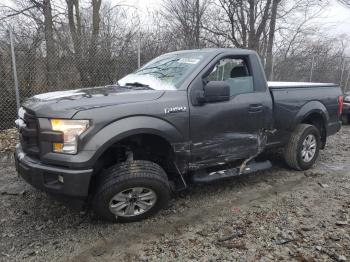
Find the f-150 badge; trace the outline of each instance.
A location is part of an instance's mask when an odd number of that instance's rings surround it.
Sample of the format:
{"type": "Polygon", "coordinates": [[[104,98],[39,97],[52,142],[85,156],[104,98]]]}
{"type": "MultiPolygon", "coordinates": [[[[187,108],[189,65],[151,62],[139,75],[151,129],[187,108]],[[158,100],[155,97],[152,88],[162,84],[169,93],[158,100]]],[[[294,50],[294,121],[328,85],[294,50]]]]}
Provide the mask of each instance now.
{"type": "Polygon", "coordinates": [[[164,108],[164,110],[165,114],[176,113],[181,112],[185,112],[187,111],[187,107],[185,106],[175,106],[177,107],[164,108]]]}

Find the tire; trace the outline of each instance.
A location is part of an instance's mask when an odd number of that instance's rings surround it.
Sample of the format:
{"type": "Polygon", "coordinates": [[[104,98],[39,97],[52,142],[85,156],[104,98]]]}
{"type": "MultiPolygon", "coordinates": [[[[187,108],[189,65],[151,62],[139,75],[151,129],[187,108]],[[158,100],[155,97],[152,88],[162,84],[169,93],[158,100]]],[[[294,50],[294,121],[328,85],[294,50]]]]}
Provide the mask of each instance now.
{"type": "Polygon", "coordinates": [[[97,183],[97,188],[92,203],[92,207],[97,215],[107,220],[114,222],[133,222],[145,219],[153,215],[163,208],[167,206],[170,198],[170,189],[168,179],[164,170],[158,165],[150,161],[136,160],[118,164],[104,171],[100,179],[97,183]],[[132,214],[127,211],[131,205],[130,211],[134,210],[132,214]],[[147,207],[142,210],[141,206],[142,201],[142,207],[147,207]],[[113,214],[111,210],[115,212],[113,214]],[[121,210],[119,210],[123,206],[121,210]]]}
{"type": "MultiPolygon", "coordinates": [[[[286,162],[288,166],[296,170],[306,170],[312,167],[317,159],[318,158],[321,141],[319,130],[315,126],[307,124],[301,124],[296,127],[289,140],[289,141],[284,149],[284,157],[286,162]],[[308,141],[312,141],[310,138],[314,137],[315,141],[315,151],[312,157],[308,159],[311,154],[303,154],[303,150],[304,148],[303,143],[308,139],[308,141]]],[[[311,151],[314,149],[310,149],[311,151]]],[[[305,151],[308,152],[308,150],[305,151]]]]}
{"type": "Polygon", "coordinates": [[[349,120],[349,116],[350,115],[346,114],[341,116],[343,125],[348,125],[350,121],[349,120]]]}

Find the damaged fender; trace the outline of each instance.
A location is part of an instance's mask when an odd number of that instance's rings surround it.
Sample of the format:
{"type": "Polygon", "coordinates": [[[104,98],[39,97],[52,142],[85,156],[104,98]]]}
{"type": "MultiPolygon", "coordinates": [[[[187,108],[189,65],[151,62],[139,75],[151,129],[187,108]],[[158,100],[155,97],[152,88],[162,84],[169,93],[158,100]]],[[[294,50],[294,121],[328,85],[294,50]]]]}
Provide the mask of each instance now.
{"type": "MultiPolygon", "coordinates": [[[[89,161],[89,166],[93,166],[97,160],[110,146],[119,141],[130,136],[140,134],[151,134],[156,135],[161,137],[167,141],[172,145],[178,143],[185,140],[181,133],[173,126],[169,123],[163,120],[154,117],[142,116],[131,117],[122,119],[114,122],[108,125],[102,129],[91,138],[87,143],[82,150],[87,151],[95,152],[89,161]]],[[[177,168],[181,170],[185,169],[184,160],[179,161],[180,165],[177,168]]]]}

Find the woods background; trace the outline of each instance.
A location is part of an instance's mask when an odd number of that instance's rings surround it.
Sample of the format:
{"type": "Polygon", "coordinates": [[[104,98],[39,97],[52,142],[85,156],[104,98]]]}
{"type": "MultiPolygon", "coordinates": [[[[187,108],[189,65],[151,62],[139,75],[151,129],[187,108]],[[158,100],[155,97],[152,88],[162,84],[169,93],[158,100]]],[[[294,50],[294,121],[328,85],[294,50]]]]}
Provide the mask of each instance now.
{"type": "MultiPolygon", "coordinates": [[[[349,88],[350,60],[347,53],[350,39],[348,35],[328,32],[322,24],[322,16],[329,5],[329,1],[308,0],[159,0],[158,8],[149,9],[130,5],[129,1],[87,0],[0,0],[0,130],[13,127],[16,116],[16,104],[9,32],[12,31],[21,101],[35,94],[52,91],[111,84],[151,59],[163,53],[176,50],[212,47],[233,47],[254,49],[259,53],[269,80],[331,82],[340,84],[345,92],[349,88]]],[[[341,4],[350,11],[350,0],[340,0],[341,4]]]]}

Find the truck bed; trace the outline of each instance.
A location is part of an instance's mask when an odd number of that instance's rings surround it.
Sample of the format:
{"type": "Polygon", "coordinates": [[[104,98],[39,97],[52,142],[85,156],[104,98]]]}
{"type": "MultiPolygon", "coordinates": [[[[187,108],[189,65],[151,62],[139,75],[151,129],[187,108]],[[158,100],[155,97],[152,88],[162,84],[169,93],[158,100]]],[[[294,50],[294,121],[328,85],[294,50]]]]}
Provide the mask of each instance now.
{"type": "Polygon", "coordinates": [[[305,82],[284,82],[270,81],[266,83],[268,83],[268,87],[271,88],[296,88],[315,87],[336,87],[339,86],[333,83],[323,83],[305,82]]]}
{"type": "Polygon", "coordinates": [[[342,95],[338,84],[324,83],[289,82],[268,82],[268,86],[273,100],[273,111],[274,127],[277,131],[276,134],[270,137],[268,144],[271,146],[284,144],[289,136],[295,125],[295,121],[302,122],[306,112],[310,111],[310,108],[318,108],[324,112],[326,112],[327,121],[324,122],[329,123],[324,127],[327,131],[327,135],[331,135],[337,132],[339,128],[338,107],[338,97],[342,95]]]}

